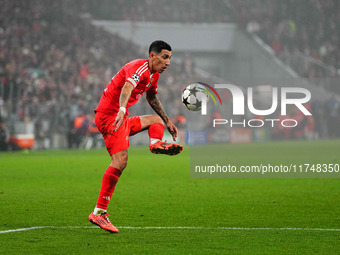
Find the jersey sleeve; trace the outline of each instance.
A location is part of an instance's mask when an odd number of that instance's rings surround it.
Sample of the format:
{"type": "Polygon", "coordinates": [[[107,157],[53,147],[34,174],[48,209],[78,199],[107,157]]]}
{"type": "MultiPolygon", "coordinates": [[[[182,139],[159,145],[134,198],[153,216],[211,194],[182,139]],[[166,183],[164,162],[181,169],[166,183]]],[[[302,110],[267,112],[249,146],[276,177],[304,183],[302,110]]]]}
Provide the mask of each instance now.
{"type": "Polygon", "coordinates": [[[143,78],[143,76],[148,70],[148,62],[146,62],[139,64],[135,64],[127,67],[125,71],[126,82],[130,82],[134,87],[135,88],[143,78]]]}

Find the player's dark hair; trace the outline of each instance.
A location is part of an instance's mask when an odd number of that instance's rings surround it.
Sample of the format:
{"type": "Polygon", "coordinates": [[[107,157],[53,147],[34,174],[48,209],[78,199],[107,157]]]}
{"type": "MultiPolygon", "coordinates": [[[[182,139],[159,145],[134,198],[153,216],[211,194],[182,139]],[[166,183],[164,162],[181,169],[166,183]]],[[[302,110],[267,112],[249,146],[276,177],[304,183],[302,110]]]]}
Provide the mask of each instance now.
{"type": "Polygon", "coordinates": [[[161,52],[164,49],[170,51],[172,51],[171,46],[167,43],[161,40],[157,40],[153,42],[152,42],[149,48],[149,53],[153,52],[157,54],[161,52]]]}

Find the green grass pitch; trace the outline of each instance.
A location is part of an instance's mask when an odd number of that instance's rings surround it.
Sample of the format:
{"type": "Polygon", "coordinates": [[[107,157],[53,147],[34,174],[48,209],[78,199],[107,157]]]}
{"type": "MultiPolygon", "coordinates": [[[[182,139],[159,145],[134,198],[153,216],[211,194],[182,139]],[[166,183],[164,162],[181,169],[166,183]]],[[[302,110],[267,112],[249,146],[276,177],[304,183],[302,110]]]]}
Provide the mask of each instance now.
{"type": "MultiPolygon", "coordinates": [[[[151,154],[147,147],[131,147],[129,151],[128,166],[119,181],[109,207],[110,218],[114,225],[121,228],[119,234],[111,234],[100,229],[87,222],[87,217],[94,208],[100,187],[102,176],[110,161],[105,149],[89,150],[71,150],[4,153],[0,154],[0,248],[2,254],[338,254],[340,249],[340,179],[282,179],[255,178],[233,179],[222,178],[210,179],[190,178],[190,154],[187,146],[180,155],[173,157],[151,154]],[[6,233],[2,231],[15,229],[36,227],[37,226],[55,226],[53,227],[6,233]],[[334,229],[326,231],[319,229],[334,229]]],[[[254,157],[253,151],[270,153],[266,157],[276,159],[288,159],[289,155],[280,155],[280,148],[285,148],[286,154],[295,155],[302,151],[309,153],[323,162],[340,163],[340,140],[335,141],[295,142],[281,142],[237,145],[225,144],[229,157],[237,160],[241,150],[243,155],[250,155],[250,161],[259,159],[254,157]]]]}

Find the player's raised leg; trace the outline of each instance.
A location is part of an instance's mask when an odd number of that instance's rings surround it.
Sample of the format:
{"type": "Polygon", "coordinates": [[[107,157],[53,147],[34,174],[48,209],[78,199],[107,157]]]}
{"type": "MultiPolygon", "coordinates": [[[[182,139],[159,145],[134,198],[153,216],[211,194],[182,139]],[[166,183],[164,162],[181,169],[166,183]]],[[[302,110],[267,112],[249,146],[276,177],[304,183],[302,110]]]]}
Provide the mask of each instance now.
{"type": "Polygon", "coordinates": [[[161,142],[163,138],[165,127],[161,118],[157,115],[145,115],[147,116],[142,116],[140,117],[141,123],[141,130],[149,129],[148,130],[148,132],[150,140],[150,145],[149,145],[151,153],[157,154],[176,155],[180,153],[183,149],[182,145],[174,143],[161,142]]]}

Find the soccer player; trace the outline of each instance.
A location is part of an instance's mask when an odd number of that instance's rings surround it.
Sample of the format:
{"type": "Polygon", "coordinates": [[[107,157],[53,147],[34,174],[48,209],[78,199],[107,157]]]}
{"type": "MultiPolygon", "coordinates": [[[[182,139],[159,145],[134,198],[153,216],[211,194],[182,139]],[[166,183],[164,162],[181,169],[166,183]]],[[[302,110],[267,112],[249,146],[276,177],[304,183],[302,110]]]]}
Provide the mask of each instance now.
{"type": "Polygon", "coordinates": [[[178,133],[177,129],[165,112],[160,101],[157,97],[157,86],[159,75],[165,71],[170,65],[170,60],[172,55],[170,45],[163,41],[158,40],[153,42],[149,48],[149,58],[133,60],[125,65],[121,69],[112,79],[104,90],[98,106],[95,110],[96,114],[95,118],[95,122],[104,139],[107,150],[113,160],[103,176],[101,188],[95,209],[87,218],[90,222],[99,226],[103,229],[112,233],[118,232],[117,228],[113,226],[108,217],[107,208],[120,175],[127,165],[129,141],[129,137],[141,131],[148,129],[148,133],[150,138],[150,152],[158,154],[176,155],[182,151],[183,147],[179,144],[162,142],[165,127],[164,122],[174,141],[175,141],[178,133]],[[157,115],[149,115],[128,117],[128,108],[136,103],[140,98],[146,91],[146,99],[157,115]]]}

